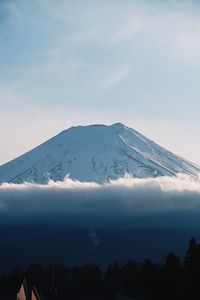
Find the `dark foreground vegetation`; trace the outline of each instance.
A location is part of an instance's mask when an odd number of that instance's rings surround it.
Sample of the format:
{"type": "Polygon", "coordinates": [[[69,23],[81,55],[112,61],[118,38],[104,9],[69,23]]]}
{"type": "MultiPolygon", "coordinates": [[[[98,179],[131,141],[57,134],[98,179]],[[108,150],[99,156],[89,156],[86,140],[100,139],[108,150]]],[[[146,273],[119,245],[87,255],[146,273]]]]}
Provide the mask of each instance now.
{"type": "Polygon", "coordinates": [[[114,299],[115,295],[128,295],[138,299],[157,299],[161,300],[186,299],[200,299],[200,246],[196,241],[193,237],[189,243],[187,251],[183,262],[172,252],[168,254],[161,264],[157,264],[148,259],[141,262],[137,262],[129,261],[125,263],[121,263],[117,262],[108,266],[106,270],[102,270],[98,265],[90,264],[80,267],[67,267],[61,264],[49,266],[36,265],[31,265],[25,270],[21,270],[18,266],[9,274],[1,274],[0,279],[0,295],[16,291],[17,283],[25,277],[28,283],[37,287],[42,299],[83,299],[100,299],[114,299]]]}

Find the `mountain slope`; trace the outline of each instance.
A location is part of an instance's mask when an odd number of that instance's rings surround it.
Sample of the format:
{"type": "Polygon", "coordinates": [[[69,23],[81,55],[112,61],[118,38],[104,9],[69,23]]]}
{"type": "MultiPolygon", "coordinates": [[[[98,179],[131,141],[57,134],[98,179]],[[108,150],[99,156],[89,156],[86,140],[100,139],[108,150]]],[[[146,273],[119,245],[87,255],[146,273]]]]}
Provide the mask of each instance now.
{"type": "Polygon", "coordinates": [[[125,173],[129,173],[136,177],[144,178],[145,177],[151,177],[167,175],[172,176],[180,172],[185,174],[196,175],[200,172],[200,167],[193,164],[175,155],[161,147],[136,131],[121,124],[121,122],[110,126],[102,125],[98,125],[71,127],[44,143],[34,149],[15,159],[1,166],[0,167],[0,183],[5,182],[13,182],[20,183],[26,181],[40,183],[46,183],[49,179],[56,180],[63,180],[65,176],[81,181],[94,181],[99,183],[103,183],[109,179],[116,179],[125,175],[125,173]]]}

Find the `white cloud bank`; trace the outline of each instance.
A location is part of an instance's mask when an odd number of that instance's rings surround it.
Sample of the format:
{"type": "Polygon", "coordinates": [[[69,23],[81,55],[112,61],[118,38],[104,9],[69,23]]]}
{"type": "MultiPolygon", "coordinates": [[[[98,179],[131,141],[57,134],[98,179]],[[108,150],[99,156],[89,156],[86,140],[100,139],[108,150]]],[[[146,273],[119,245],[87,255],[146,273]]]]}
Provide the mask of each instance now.
{"type": "Polygon", "coordinates": [[[43,224],[62,224],[79,227],[106,228],[200,228],[200,182],[196,179],[187,176],[179,175],[176,177],[163,177],[151,179],[137,179],[126,177],[103,185],[99,185],[95,183],[83,183],[67,179],[62,182],[54,182],[50,181],[47,185],[39,185],[27,183],[21,184],[11,184],[5,183],[0,186],[0,224],[16,224],[20,223],[43,224]]]}

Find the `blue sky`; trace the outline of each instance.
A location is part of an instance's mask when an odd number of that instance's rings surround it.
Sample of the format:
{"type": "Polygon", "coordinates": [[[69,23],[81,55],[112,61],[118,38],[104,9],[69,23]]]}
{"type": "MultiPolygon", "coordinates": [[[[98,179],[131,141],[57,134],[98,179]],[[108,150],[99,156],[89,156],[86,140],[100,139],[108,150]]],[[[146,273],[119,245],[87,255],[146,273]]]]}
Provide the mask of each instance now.
{"type": "Polygon", "coordinates": [[[0,0],[0,7],[0,129],[0,164],[14,158],[68,127],[80,124],[102,123],[109,124],[120,122],[132,127],[169,149],[195,162],[200,164],[199,118],[200,106],[200,8],[198,1],[181,1],[87,0],[0,0]]]}

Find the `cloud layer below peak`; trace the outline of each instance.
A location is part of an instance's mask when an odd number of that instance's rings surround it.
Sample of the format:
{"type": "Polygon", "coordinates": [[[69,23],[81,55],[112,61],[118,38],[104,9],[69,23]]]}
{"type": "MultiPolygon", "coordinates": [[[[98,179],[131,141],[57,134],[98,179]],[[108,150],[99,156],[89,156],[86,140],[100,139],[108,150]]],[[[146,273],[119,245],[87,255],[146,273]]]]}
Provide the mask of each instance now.
{"type": "Polygon", "coordinates": [[[176,177],[163,177],[143,179],[137,179],[127,176],[124,178],[101,185],[94,183],[83,183],[67,179],[62,182],[54,182],[50,181],[47,185],[38,185],[29,183],[19,184],[11,184],[5,183],[0,186],[0,225],[17,224],[50,224],[92,228],[177,228],[200,228],[200,182],[196,179],[183,175],[179,175],[176,177]]]}

